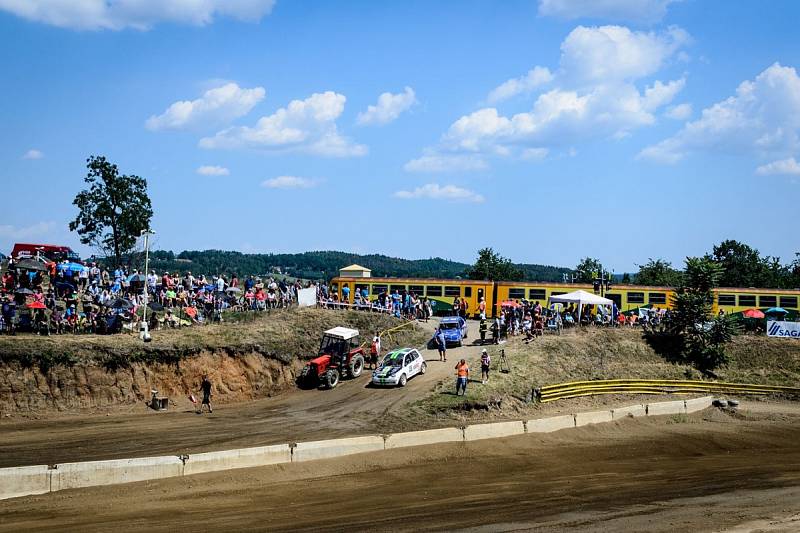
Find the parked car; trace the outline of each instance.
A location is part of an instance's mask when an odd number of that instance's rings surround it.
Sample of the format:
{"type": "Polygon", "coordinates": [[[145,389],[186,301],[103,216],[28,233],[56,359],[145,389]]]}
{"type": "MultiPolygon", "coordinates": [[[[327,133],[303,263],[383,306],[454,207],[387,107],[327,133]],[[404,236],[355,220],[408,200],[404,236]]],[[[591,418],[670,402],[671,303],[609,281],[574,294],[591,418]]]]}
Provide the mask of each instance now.
{"type": "Polygon", "coordinates": [[[467,323],[464,318],[457,316],[453,316],[449,317],[445,317],[441,319],[440,326],[444,334],[446,343],[450,345],[462,346],[463,342],[467,337],[468,333],[467,323]]]}
{"type": "Polygon", "coordinates": [[[409,379],[418,374],[423,374],[427,371],[427,366],[423,357],[416,349],[410,348],[403,348],[392,351],[385,356],[380,365],[372,374],[372,384],[384,386],[397,386],[404,387],[409,379]]]}

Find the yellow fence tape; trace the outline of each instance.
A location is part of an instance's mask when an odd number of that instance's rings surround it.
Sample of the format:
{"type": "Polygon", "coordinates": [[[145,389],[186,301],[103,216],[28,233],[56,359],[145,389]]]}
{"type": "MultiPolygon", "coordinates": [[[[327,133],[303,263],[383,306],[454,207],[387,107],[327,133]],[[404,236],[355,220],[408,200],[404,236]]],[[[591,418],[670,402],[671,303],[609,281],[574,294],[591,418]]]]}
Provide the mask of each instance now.
{"type": "Polygon", "coordinates": [[[748,394],[780,394],[800,396],[800,388],[781,386],[686,380],[652,380],[630,379],[616,379],[614,380],[580,381],[545,386],[535,391],[538,402],[546,403],[557,400],[585,396],[609,394],[662,394],[666,393],[685,394],[708,392],[748,394]]]}

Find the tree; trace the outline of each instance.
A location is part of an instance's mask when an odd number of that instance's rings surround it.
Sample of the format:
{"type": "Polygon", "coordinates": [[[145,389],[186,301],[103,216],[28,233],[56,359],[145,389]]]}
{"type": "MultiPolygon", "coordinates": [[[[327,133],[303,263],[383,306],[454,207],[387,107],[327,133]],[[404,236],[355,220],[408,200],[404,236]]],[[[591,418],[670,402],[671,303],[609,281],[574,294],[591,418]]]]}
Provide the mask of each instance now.
{"type": "Polygon", "coordinates": [[[626,284],[628,285],[632,283],[630,274],[626,272],[626,273],[623,274],[621,281],[622,284],[626,284]]]}
{"type": "Polygon", "coordinates": [[[479,280],[501,280],[516,281],[522,279],[523,273],[513,265],[509,259],[505,258],[494,252],[492,248],[484,248],[478,251],[478,257],[474,265],[467,270],[467,275],[470,279],[479,280]]]}
{"type": "Polygon", "coordinates": [[[646,264],[639,267],[639,271],[635,278],[637,284],[643,285],[662,286],[675,287],[680,285],[682,280],[682,276],[681,272],[673,268],[670,262],[660,259],[653,260],[651,257],[646,264]]]}
{"type": "Polygon", "coordinates": [[[764,285],[765,264],[757,250],[743,243],[733,240],[726,240],[713,247],[713,251],[710,257],[722,267],[719,285],[729,287],[760,287],[764,285]]]}
{"type": "Polygon", "coordinates": [[[116,265],[120,265],[121,257],[134,249],[137,239],[143,231],[150,229],[150,223],[153,213],[150,200],[147,193],[147,183],[145,179],[135,175],[120,175],[117,166],[108,162],[104,156],[90,156],[87,160],[88,173],[84,181],[90,187],[78,193],[73,201],[79,212],[75,219],[69,223],[69,230],[78,232],[81,243],[94,246],[107,256],[113,256],[116,265]]]}
{"type": "Polygon", "coordinates": [[[784,287],[791,288],[800,288],[800,251],[795,254],[796,257],[794,261],[788,265],[787,270],[787,281],[784,287]]]}
{"type": "Polygon", "coordinates": [[[578,281],[582,283],[592,283],[593,279],[600,273],[601,267],[599,259],[586,257],[579,262],[575,269],[578,275],[578,281]]]}
{"type": "Polygon", "coordinates": [[[717,286],[723,272],[722,266],[708,257],[703,258],[687,258],[683,281],[676,291],[673,301],[673,308],[663,322],[657,326],[645,329],[644,334],[646,339],[656,351],[674,361],[691,365],[706,374],[713,374],[713,370],[727,363],[724,347],[738,331],[738,325],[728,316],[712,316],[713,293],[712,289],[717,286]]]}

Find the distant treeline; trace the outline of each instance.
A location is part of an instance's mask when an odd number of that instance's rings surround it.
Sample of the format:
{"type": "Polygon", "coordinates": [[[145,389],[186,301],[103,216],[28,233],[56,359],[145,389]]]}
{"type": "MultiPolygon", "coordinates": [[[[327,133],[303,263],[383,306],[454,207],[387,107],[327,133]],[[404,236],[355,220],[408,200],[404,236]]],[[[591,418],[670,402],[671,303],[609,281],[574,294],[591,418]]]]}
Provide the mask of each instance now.
{"type": "MultiPolygon", "coordinates": [[[[408,260],[377,254],[364,255],[333,251],[316,251],[293,254],[247,254],[239,252],[218,250],[186,251],[176,254],[170,251],[153,251],[150,255],[152,268],[160,273],[164,271],[210,275],[222,273],[228,276],[235,273],[240,277],[278,273],[303,279],[328,280],[337,275],[340,268],[355,263],[371,269],[375,277],[451,278],[561,282],[565,272],[578,282],[590,283],[602,268],[597,258],[583,258],[575,268],[515,263],[497,254],[490,248],[479,250],[475,265],[438,258],[408,260]]],[[[788,263],[776,257],[762,256],[756,249],[735,240],[726,240],[715,246],[704,256],[721,266],[720,287],[800,288],[800,252],[788,263]]],[[[639,266],[638,272],[613,275],[613,283],[680,287],[684,280],[684,272],[665,259],[651,259],[639,266]]],[[[129,264],[136,268],[143,269],[143,254],[137,253],[129,257],[129,264]]]]}
{"type": "MultiPolygon", "coordinates": [[[[371,269],[374,276],[451,278],[466,277],[471,265],[439,258],[409,260],[377,254],[364,255],[337,251],[316,251],[292,254],[247,254],[233,251],[213,250],[185,251],[176,254],[170,251],[153,251],[150,255],[150,266],[159,272],[166,271],[191,272],[195,275],[199,274],[236,273],[239,277],[253,275],[264,275],[280,269],[281,273],[304,279],[328,279],[337,275],[340,268],[354,263],[371,269]]],[[[531,281],[562,281],[564,272],[573,272],[568,268],[530,264],[514,264],[523,273],[524,279],[531,281]]]]}

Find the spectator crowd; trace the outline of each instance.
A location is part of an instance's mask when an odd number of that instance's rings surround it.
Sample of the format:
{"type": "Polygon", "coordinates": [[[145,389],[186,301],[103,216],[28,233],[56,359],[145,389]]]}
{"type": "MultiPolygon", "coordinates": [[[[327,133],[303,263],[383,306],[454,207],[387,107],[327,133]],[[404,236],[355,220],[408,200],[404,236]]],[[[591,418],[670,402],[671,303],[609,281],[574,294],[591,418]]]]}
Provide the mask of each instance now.
{"type": "Polygon", "coordinates": [[[252,276],[240,280],[236,274],[207,276],[164,272],[160,274],[153,270],[146,274],[123,267],[108,270],[93,262],[84,265],[74,262],[42,262],[31,258],[17,261],[10,259],[3,271],[0,289],[2,308],[0,315],[0,332],[30,331],[40,334],[63,333],[112,333],[134,328],[144,314],[143,309],[147,305],[148,325],[152,329],[221,321],[223,311],[261,311],[293,305],[302,286],[299,281],[290,282],[272,277],[260,278],[252,276]]]}
{"type": "Polygon", "coordinates": [[[371,302],[367,289],[355,290],[352,295],[349,287],[345,286],[342,289],[342,295],[340,299],[337,292],[322,284],[318,289],[318,306],[331,309],[344,308],[351,308],[357,310],[379,312],[391,314],[397,317],[412,320],[422,320],[427,322],[429,318],[433,316],[437,302],[426,297],[418,297],[414,291],[402,290],[397,290],[393,292],[385,291],[380,292],[375,300],[371,302]]]}

